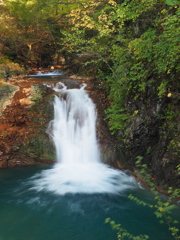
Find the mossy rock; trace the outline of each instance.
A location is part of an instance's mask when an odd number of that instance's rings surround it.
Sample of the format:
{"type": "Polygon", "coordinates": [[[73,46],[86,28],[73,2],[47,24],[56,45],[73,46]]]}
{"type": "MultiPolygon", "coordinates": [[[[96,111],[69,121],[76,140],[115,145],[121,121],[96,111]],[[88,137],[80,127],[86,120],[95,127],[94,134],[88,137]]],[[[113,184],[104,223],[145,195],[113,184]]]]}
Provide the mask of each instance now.
{"type": "Polygon", "coordinates": [[[31,100],[35,102],[39,102],[38,101],[43,99],[43,97],[45,97],[50,91],[50,89],[46,86],[42,84],[38,83],[36,84],[35,84],[30,88],[32,88],[31,93],[32,97],[31,95],[31,100]]]}
{"type": "Polygon", "coordinates": [[[44,132],[38,132],[36,136],[28,138],[28,144],[22,145],[19,152],[22,153],[27,156],[32,158],[33,159],[37,159],[41,161],[55,161],[55,152],[53,144],[50,139],[48,135],[44,132]]]}
{"type": "Polygon", "coordinates": [[[47,130],[49,123],[53,118],[54,112],[53,103],[54,97],[52,89],[48,88],[48,87],[41,84],[35,84],[32,86],[33,92],[32,90],[33,94],[32,98],[34,102],[34,103],[29,109],[29,115],[31,119],[31,122],[28,130],[30,133],[26,138],[26,143],[21,146],[20,151],[22,153],[28,156],[41,161],[54,161],[55,159],[55,151],[54,146],[47,132],[47,130]]]}
{"type": "Polygon", "coordinates": [[[20,67],[20,65],[16,63],[10,62],[5,62],[7,63],[0,64],[0,78],[6,81],[8,81],[9,78],[14,76],[18,76],[24,74],[25,74],[25,72],[24,68],[20,67]]]}
{"type": "Polygon", "coordinates": [[[0,83],[0,116],[2,116],[2,112],[10,100],[14,93],[18,88],[17,86],[12,85],[5,83],[0,83]]]}

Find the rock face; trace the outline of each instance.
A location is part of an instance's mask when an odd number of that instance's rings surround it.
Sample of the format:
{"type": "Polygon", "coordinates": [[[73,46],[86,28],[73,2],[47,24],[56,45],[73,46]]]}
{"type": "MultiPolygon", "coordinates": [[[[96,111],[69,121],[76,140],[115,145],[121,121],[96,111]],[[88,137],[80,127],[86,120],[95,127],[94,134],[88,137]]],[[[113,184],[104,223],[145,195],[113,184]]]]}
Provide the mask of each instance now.
{"type": "Polygon", "coordinates": [[[178,97],[173,98],[173,93],[171,97],[166,96],[160,101],[156,98],[152,98],[150,102],[142,102],[141,100],[131,101],[128,102],[128,109],[132,112],[138,110],[136,114],[131,118],[128,125],[123,131],[119,131],[117,135],[118,142],[117,153],[119,152],[119,160],[115,159],[115,163],[120,162],[125,168],[130,168],[134,171],[140,171],[136,167],[135,163],[139,157],[142,159],[142,163],[147,165],[149,170],[156,182],[159,188],[166,189],[170,186],[176,188],[180,188],[180,176],[178,168],[180,167],[180,137],[179,133],[180,129],[180,107],[179,102],[180,98],[178,97]]]}
{"type": "Polygon", "coordinates": [[[101,161],[105,163],[114,167],[120,168],[124,168],[123,167],[120,162],[124,159],[124,155],[119,150],[119,144],[115,136],[111,134],[110,130],[109,129],[108,122],[104,119],[106,119],[105,110],[107,109],[108,105],[109,104],[107,95],[105,91],[100,87],[99,86],[97,78],[96,80],[92,79],[88,84],[86,89],[89,91],[89,94],[96,106],[97,112],[97,136],[101,154],[101,161]]]}
{"type": "Polygon", "coordinates": [[[135,100],[128,99],[127,107],[131,113],[135,113],[131,119],[129,119],[129,124],[122,130],[113,135],[111,133],[108,126],[104,112],[108,107],[108,98],[103,88],[99,87],[98,80],[95,81],[95,84],[90,88],[95,89],[91,93],[93,99],[97,106],[99,118],[98,121],[98,135],[99,141],[102,151],[102,160],[106,163],[118,168],[123,168],[132,170],[137,176],[143,180],[143,176],[139,175],[139,170],[136,166],[136,162],[140,157],[142,160],[142,164],[147,164],[149,170],[159,189],[167,190],[168,187],[180,188],[180,173],[179,175],[180,164],[180,107],[179,103],[180,99],[180,95],[173,93],[166,96],[160,100],[152,95],[151,100],[146,102],[140,99],[135,100]]]}
{"type": "Polygon", "coordinates": [[[10,167],[18,165],[26,165],[34,163],[38,161],[50,162],[54,161],[55,157],[54,148],[46,131],[49,123],[53,118],[53,91],[49,88],[45,86],[38,82],[34,82],[29,79],[24,79],[19,77],[10,80],[9,84],[8,89],[14,90],[9,97],[9,103],[5,109],[1,108],[2,115],[0,118],[0,167],[10,167]]]}
{"type": "Polygon", "coordinates": [[[14,86],[7,83],[4,83],[0,85],[0,116],[2,116],[2,113],[3,111],[10,102],[13,96],[18,88],[17,86],[14,86]]]}

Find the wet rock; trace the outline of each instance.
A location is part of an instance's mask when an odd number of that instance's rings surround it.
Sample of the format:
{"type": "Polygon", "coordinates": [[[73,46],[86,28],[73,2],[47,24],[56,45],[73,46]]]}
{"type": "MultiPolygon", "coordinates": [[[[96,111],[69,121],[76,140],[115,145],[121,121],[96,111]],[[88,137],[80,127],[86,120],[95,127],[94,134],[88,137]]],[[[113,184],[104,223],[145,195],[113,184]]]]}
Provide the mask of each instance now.
{"type": "Polygon", "coordinates": [[[140,174],[140,168],[137,168],[136,163],[138,157],[142,157],[142,164],[147,164],[150,173],[156,182],[158,188],[165,190],[170,186],[178,189],[180,185],[180,176],[178,168],[180,165],[180,137],[179,133],[180,129],[180,111],[179,98],[173,99],[170,101],[166,96],[161,100],[151,92],[149,99],[136,99],[136,100],[128,98],[128,102],[126,102],[128,111],[133,115],[124,129],[118,131],[113,135],[111,134],[104,112],[109,106],[108,102],[108,98],[104,89],[98,81],[94,80],[91,84],[91,90],[90,94],[96,105],[98,113],[97,130],[97,135],[99,140],[99,144],[101,148],[101,159],[106,163],[118,168],[123,168],[132,170],[141,181],[145,177],[140,174]],[[92,85],[94,81],[96,84],[92,85]]]}
{"type": "MultiPolygon", "coordinates": [[[[171,109],[171,115],[166,117],[166,113],[167,109],[172,107],[166,99],[162,102],[160,107],[159,98],[153,98],[150,106],[148,103],[144,103],[137,99],[138,104],[136,106],[139,110],[138,114],[131,119],[130,118],[129,124],[123,131],[119,131],[118,136],[120,149],[123,154],[124,158],[119,158],[121,164],[136,171],[136,162],[138,157],[142,157],[142,165],[143,163],[147,164],[149,172],[154,178],[158,187],[165,190],[170,186],[175,188],[179,188],[180,184],[180,175],[177,174],[177,167],[180,163],[180,149],[179,145],[178,145],[180,141],[179,130],[178,131],[180,125],[178,120],[180,110],[178,102],[174,100],[173,107],[173,115],[171,109]]],[[[129,106],[130,111],[134,112],[133,104],[129,106]]]]}
{"type": "Polygon", "coordinates": [[[0,168],[4,168],[8,167],[8,163],[7,160],[1,160],[0,158],[0,168]]]}
{"type": "Polygon", "coordinates": [[[0,143],[0,157],[4,155],[4,154],[8,154],[9,153],[11,149],[7,142],[1,140],[0,143]]]}
{"type": "Polygon", "coordinates": [[[21,146],[19,150],[19,152],[24,154],[34,159],[36,159],[36,161],[42,161],[40,162],[46,161],[44,162],[51,161],[55,161],[56,157],[55,156],[55,152],[54,147],[48,135],[44,132],[37,132],[36,135],[27,137],[27,139],[26,143],[21,146]]]}
{"type": "Polygon", "coordinates": [[[38,83],[31,82],[21,78],[14,78],[11,82],[15,85],[17,85],[17,92],[13,96],[12,101],[6,106],[0,119],[0,167],[4,167],[6,166],[11,167],[20,165],[24,165],[33,164],[37,161],[46,162],[54,161],[55,159],[54,147],[46,131],[49,123],[53,118],[53,109],[54,91],[42,84],[38,83]],[[32,97],[34,101],[29,101],[27,105],[27,101],[22,101],[22,99],[27,99],[32,97]]]}
{"type": "Polygon", "coordinates": [[[32,88],[31,91],[31,100],[35,102],[36,102],[43,99],[50,91],[50,89],[46,86],[42,84],[38,83],[36,84],[35,84],[30,88],[32,88]]]}
{"type": "MultiPolygon", "coordinates": [[[[25,155],[37,160],[38,161],[54,161],[55,159],[55,152],[54,147],[49,136],[46,131],[48,127],[49,122],[53,119],[54,112],[53,108],[53,104],[54,98],[53,91],[47,87],[41,84],[36,84],[32,86],[34,90],[33,96],[34,102],[34,104],[28,108],[28,110],[27,114],[29,118],[28,126],[27,127],[27,132],[30,134],[26,134],[26,136],[24,140],[24,142],[20,147],[19,152],[25,155]]],[[[19,120],[23,121],[23,117],[19,120]]]]}
{"type": "Polygon", "coordinates": [[[30,157],[23,154],[18,153],[17,155],[9,160],[8,161],[8,167],[22,166],[25,165],[31,165],[36,163],[36,161],[32,160],[34,159],[30,157]]]}
{"type": "Polygon", "coordinates": [[[18,87],[16,87],[16,86],[4,83],[3,83],[1,84],[0,85],[0,116],[2,116],[2,113],[3,111],[10,102],[13,96],[18,89],[18,87]]]}

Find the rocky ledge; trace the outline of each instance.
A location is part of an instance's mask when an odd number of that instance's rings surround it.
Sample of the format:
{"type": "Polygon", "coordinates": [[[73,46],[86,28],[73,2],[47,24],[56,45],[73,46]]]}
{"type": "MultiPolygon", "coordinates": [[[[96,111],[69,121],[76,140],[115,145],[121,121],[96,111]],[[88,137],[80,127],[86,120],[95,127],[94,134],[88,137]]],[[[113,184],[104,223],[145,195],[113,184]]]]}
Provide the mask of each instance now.
{"type": "Polygon", "coordinates": [[[50,120],[53,118],[53,97],[52,90],[38,81],[26,78],[16,77],[11,79],[8,83],[4,83],[1,87],[0,96],[0,114],[1,112],[0,121],[0,167],[10,167],[18,165],[28,165],[40,161],[49,162],[54,161],[54,149],[49,137],[46,133],[46,129],[50,120]]]}

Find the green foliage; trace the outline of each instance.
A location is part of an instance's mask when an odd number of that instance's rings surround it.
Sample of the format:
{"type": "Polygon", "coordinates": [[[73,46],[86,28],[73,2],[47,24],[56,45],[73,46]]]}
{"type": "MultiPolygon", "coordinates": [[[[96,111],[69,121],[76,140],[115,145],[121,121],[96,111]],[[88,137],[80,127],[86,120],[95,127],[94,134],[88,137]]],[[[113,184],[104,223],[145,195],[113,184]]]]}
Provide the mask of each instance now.
{"type": "Polygon", "coordinates": [[[116,224],[115,221],[114,221],[109,218],[108,217],[105,221],[105,223],[109,223],[112,228],[112,229],[117,231],[117,239],[120,240],[127,239],[140,240],[144,240],[149,239],[149,236],[145,235],[134,236],[125,229],[121,227],[121,224],[116,224]]]}
{"type": "Polygon", "coordinates": [[[180,1],[176,0],[165,0],[164,2],[167,4],[172,6],[177,5],[180,3],[180,1]]]}
{"type": "Polygon", "coordinates": [[[109,85],[109,93],[110,107],[106,112],[110,127],[113,132],[126,127],[125,121],[129,119],[131,115],[126,104],[127,99],[135,101],[138,99],[147,100],[148,95],[153,96],[148,92],[153,91],[154,98],[165,98],[168,89],[179,91],[180,87],[178,80],[177,80],[180,72],[179,37],[180,27],[179,8],[179,1],[171,0],[160,1],[156,0],[141,1],[137,0],[133,1],[125,1],[121,3],[111,0],[103,3],[92,1],[88,4],[81,5],[81,8],[74,10],[69,14],[69,23],[73,27],[64,38],[64,46],[68,45],[68,51],[80,54],[88,53],[90,61],[85,62],[86,66],[92,67],[97,75],[98,71],[106,73],[104,79],[109,85]],[[87,35],[84,33],[92,32],[95,34],[87,35]]]}
{"type": "Polygon", "coordinates": [[[1,37],[0,42],[0,54],[6,55],[11,60],[25,62],[26,65],[32,64],[37,66],[42,65],[46,66],[50,65],[53,57],[57,50],[61,45],[61,29],[66,28],[65,24],[66,18],[64,14],[79,6],[80,1],[78,1],[76,5],[74,0],[72,5],[71,2],[65,0],[61,3],[57,0],[44,0],[40,1],[34,0],[15,0],[11,1],[7,0],[4,0],[0,8],[1,17],[0,18],[0,33],[1,37]]]}
{"type": "Polygon", "coordinates": [[[152,205],[146,203],[131,195],[129,197],[130,199],[143,206],[147,206],[155,209],[155,214],[157,218],[161,218],[160,223],[164,223],[167,224],[169,230],[174,238],[175,240],[180,239],[180,237],[178,234],[179,230],[177,226],[175,226],[179,223],[178,221],[173,219],[171,215],[172,211],[178,208],[176,204],[175,203],[175,199],[176,199],[180,198],[180,189],[174,189],[171,187],[169,187],[168,192],[169,196],[167,200],[168,201],[164,201],[161,196],[156,189],[155,183],[153,181],[152,183],[152,178],[150,174],[148,173],[148,169],[147,164],[142,164],[143,157],[139,156],[137,158],[136,165],[139,169],[140,167],[140,172],[144,177],[145,181],[150,187],[155,196],[156,204],[152,205]]]}
{"type": "Polygon", "coordinates": [[[178,164],[176,168],[178,169],[178,173],[180,174],[180,164],[178,164]]]}
{"type": "Polygon", "coordinates": [[[111,119],[109,121],[110,126],[110,130],[112,130],[112,133],[116,133],[114,132],[118,130],[124,129],[127,123],[127,121],[129,118],[128,114],[127,113],[126,109],[121,108],[116,105],[114,105],[109,109],[105,111],[105,112],[107,116],[106,120],[107,119],[111,119]]]}

